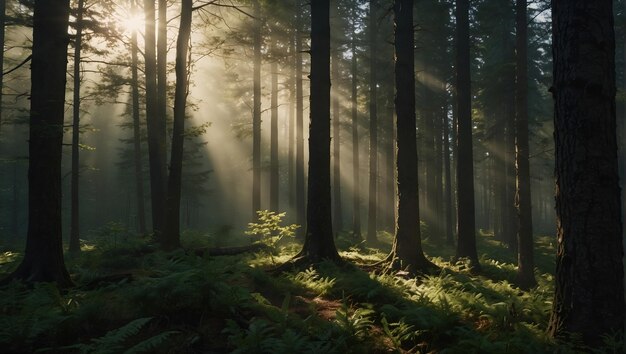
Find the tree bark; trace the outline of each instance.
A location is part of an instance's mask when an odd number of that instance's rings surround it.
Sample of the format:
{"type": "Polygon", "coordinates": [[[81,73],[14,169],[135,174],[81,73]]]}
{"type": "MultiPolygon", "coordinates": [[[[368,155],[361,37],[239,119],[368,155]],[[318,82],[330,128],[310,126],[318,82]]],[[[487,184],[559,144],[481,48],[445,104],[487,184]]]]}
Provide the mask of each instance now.
{"type": "MultiPolygon", "coordinates": [[[[4,83],[3,76],[4,68],[3,70],[4,56],[4,50],[1,50],[0,53],[0,131],[2,130],[3,118],[3,108],[2,104],[3,92],[2,94],[4,83]]],[[[0,0],[0,41],[4,46],[5,40],[6,13],[6,0],[0,0]]]]}
{"type": "MultiPolygon", "coordinates": [[[[278,67],[277,58],[272,58],[271,69],[271,110],[270,145],[270,197],[270,211],[279,212],[279,168],[278,145],[278,67]]],[[[273,54],[276,49],[274,45],[271,51],[273,54]]]]}
{"type": "Polygon", "coordinates": [[[185,123],[186,102],[188,91],[188,78],[187,60],[189,49],[189,42],[191,30],[192,12],[192,0],[182,0],[179,31],[176,46],[176,60],[175,67],[176,77],[174,111],[174,119],[170,162],[167,194],[165,231],[163,247],[167,250],[172,250],[180,247],[180,210],[181,196],[182,168],[185,134],[185,123]]]}
{"type": "Polygon", "coordinates": [[[378,141],[377,92],[377,53],[376,42],[378,29],[377,28],[377,17],[376,12],[378,4],[376,0],[370,0],[369,4],[370,8],[369,19],[370,72],[369,83],[369,113],[370,117],[369,126],[369,174],[368,225],[366,237],[366,241],[371,244],[378,243],[377,234],[377,189],[378,167],[378,141]]]}
{"type": "Polygon", "coordinates": [[[517,283],[524,288],[531,288],[537,284],[534,275],[534,255],[531,198],[529,158],[528,95],[527,41],[527,5],[526,0],[516,0],[516,122],[516,205],[518,221],[517,226],[518,256],[518,264],[517,283]]]}
{"type": "Polygon", "coordinates": [[[474,189],[472,132],[471,101],[470,60],[469,28],[469,0],[456,0],[457,33],[456,74],[458,124],[457,147],[458,156],[457,165],[457,191],[458,195],[457,238],[456,258],[467,258],[470,262],[470,266],[478,271],[479,265],[476,247],[475,224],[474,189]]]}
{"type": "MultiPolygon", "coordinates": [[[[139,234],[143,236],[147,234],[145,215],[144,193],[142,163],[141,140],[140,108],[139,99],[138,59],[138,51],[137,32],[135,29],[131,35],[131,43],[132,79],[132,106],[133,128],[133,147],[135,182],[137,206],[138,228],[139,234]]],[[[133,15],[136,13],[136,5],[135,0],[131,0],[131,11],[133,15]]]]}
{"type": "Polygon", "coordinates": [[[291,79],[289,82],[290,100],[289,104],[288,151],[288,190],[289,204],[290,210],[295,210],[296,205],[295,200],[295,129],[295,120],[296,116],[295,112],[296,100],[296,87],[295,83],[296,79],[296,60],[297,56],[295,52],[295,36],[299,35],[296,29],[290,37],[290,50],[293,57],[293,64],[291,67],[291,79]]]}
{"type": "Polygon", "coordinates": [[[296,27],[297,31],[296,40],[296,217],[297,224],[301,226],[296,232],[296,236],[300,239],[304,239],[305,235],[303,231],[306,222],[305,189],[304,158],[304,112],[303,83],[302,74],[303,70],[302,43],[302,15],[300,10],[302,6],[301,0],[297,0],[297,4],[296,27]]]}
{"type": "MultiPolygon", "coordinates": [[[[332,107],[333,151],[333,213],[334,229],[336,233],[343,229],[343,218],[341,194],[341,171],[340,166],[341,160],[340,147],[341,149],[340,138],[340,107],[338,85],[332,85],[333,91],[332,107]]],[[[332,79],[335,84],[339,81],[339,47],[338,42],[336,39],[333,45],[331,65],[332,63],[332,79]]]]}
{"type": "Polygon", "coordinates": [[[166,168],[165,145],[165,128],[161,121],[158,112],[157,75],[155,24],[155,4],[154,0],[144,0],[145,22],[145,31],[144,35],[145,49],[144,53],[145,61],[146,112],[150,181],[151,192],[152,222],[154,237],[157,241],[161,241],[165,217],[165,198],[167,178],[166,168]]]}
{"type": "Polygon", "coordinates": [[[18,267],[3,283],[13,279],[18,279],[30,282],[54,282],[61,287],[71,286],[72,282],[64,264],[62,240],[61,195],[61,168],[66,77],[69,15],[69,0],[50,0],[34,2],[33,31],[33,43],[31,69],[31,98],[29,148],[29,179],[28,230],[24,258],[18,267]]]}
{"type": "Polygon", "coordinates": [[[395,71],[396,94],[395,103],[397,118],[397,161],[398,215],[396,231],[391,253],[394,267],[408,268],[413,271],[423,271],[434,266],[424,256],[421,244],[419,203],[418,192],[418,182],[415,103],[413,0],[394,0],[395,50],[396,54],[395,71]]]}
{"type": "Polygon", "coordinates": [[[261,48],[262,44],[261,29],[262,25],[261,16],[261,9],[258,0],[253,0],[254,16],[253,50],[254,54],[253,61],[253,180],[252,203],[253,220],[257,220],[257,211],[261,210],[261,48]]]}
{"type": "Polygon", "coordinates": [[[80,253],[79,225],[80,223],[79,216],[79,147],[80,125],[80,105],[81,71],[80,67],[81,63],[81,57],[83,17],[83,12],[84,0],[78,0],[78,5],[76,19],[76,32],[74,45],[73,96],[73,114],[72,133],[71,156],[71,207],[70,228],[69,253],[80,253]]]}
{"type": "Polygon", "coordinates": [[[352,137],[353,177],[353,207],[352,224],[353,236],[357,241],[362,239],[361,230],[360,207],[361,202],[360,191],[360,172],[359,149],[358,118],[357,103],[358,105],[357,78],[357,69],[356,40],[356,35],[353,28],[351,47],[352,54],[351,65],[351,115],[352,137]]]}
{"type": "Polygon", "coordinates": [[[554,82],[552,90],[555,100],[556,190],[557,233],[557,254],[556,287],[549,330],[555,337],[566,337],[570,332],[580,335],[584,343],[592,348],[602,344],[604,334],[624,338],[624,285],[622,231],[617,155],[616,126],[615,42],[612,0],[585,1],[581,0],[552,0],[554,82]]]}
{"type": "Polygon", "coordinates": [[[315,262],[325,259],[336,260],[340,259],[334,243],[332,227],[331,204],[330,158],[330,34],[329,11],[330,7],[329,0],[318,0],[311,3],[311,66],[310,123],[309,154],[309,172],[307,202],[307,221],[304,246],[299,255],[311,262],[315,262]]]}
{"type": "Polygon", "coordinates": [[[443,118],[443,134],[444,138],[443,143],[444,172],[445,186],[445,192],[444,196],[445,200],[445,228],[446,242],[449,246],[454,244],[453,231],[453,222],[452,218],[453,210],[453,190],[451,174],[450,143],[449,123],[447,115],[443,118]]]}

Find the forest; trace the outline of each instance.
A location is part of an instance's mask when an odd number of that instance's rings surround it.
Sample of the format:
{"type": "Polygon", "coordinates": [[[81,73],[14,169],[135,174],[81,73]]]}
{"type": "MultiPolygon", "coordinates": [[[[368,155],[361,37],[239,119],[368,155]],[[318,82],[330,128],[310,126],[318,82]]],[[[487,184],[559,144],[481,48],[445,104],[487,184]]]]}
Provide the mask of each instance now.
{"type": "Polygon", "coordinates": [[[622,188],[626,173],[626,0],[0,0],[0,192],[0,353],[624,353],[625,304],[622,188]]]}

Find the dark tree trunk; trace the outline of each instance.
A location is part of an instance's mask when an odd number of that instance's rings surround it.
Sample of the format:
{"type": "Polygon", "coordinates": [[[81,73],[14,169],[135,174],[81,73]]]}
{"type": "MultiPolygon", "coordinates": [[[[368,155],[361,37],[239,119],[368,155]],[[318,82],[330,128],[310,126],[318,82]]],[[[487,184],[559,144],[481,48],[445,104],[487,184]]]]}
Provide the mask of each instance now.
{"type": "Polygon", "coordinates": [[[298,230],[296,236],[303,240],[305,236],[304,231],[305,221],[306,223],[305,190],[304,159],[304,113],[303,82],[302,75],[303,69],[302,46],[302,18],[301,9],[302,5],[300,0],[297,3],[296,27],[297,31],[296,40],[296,216],[297,224],[301,226],[298,230]]]}
{"type": "Polygon", "coordinates": [[[164,125],[161,124],[158,113],[157,76],[155,25],[155,4],[154,0],[144,0],[144,8],[146,19],[144,38],[145,46],[144,56],[145,60],[146,113],[150,180],[151,193],[152,219],[154,238],[159,241],[161,240],[165,217],[165,197],[167,173],[166,175],[165,138],[164,125]]]}
{"type": "MultiPolygon", "coordinates": [[[[272,58],[271,69],[271,96],[270,141],[270,194],[270,211],[279,212],[279,167],[278,144],[278,67],[277,58],[272,58]]],[[[272,53],[277,49],[274,47],[272,53]]]]}
{"type": "MultiPolygon", "coordinates": [[[[333,144],[333,213],[334,229],[336,233],[343,229],[343,219],[341,194],[341,190],[340,147],[340,107],[338,85],[334,84],[332,104],[333,108],[332,114],[333,144]]],[[[334,41],[332,53],[332,79],[335,83],[339,82],[339,46],[336,40],[334,41]]]]}
{"type": "Polygon", "coordinates": [[[290,37],[290,50],[293,57],[293,64],[291,68],[291,79],[289,82],[290,100],[289,104],[288,149],[288,190],[289,190],[288,194],[290,210],[295,210],[295,141],[295,113],[296,89],[295,85],[296,77],[296,60],[297,56],[295,52],[295,36],[299,35],[297,31],[294,32],[290,37]]]}
{"type": "Polygon", "coordinates": [[[624,285],[622,231],[617,159],[615,87],[615,44],[612,0],[587,1],[583,0],[552,0],[553,32],[554,82],[552,90],[555,100],[555,112],[557,252],[556,286],[549,332],[558,337],[567,337],[568,333],[579,334],[585,344],[593,348],[603,343],[603,335],[624,337],[624,285]]]}
{"type": "Polygon", "coordinates": [[[335,246],[332,229],[331,204],[330,158],[330,45],[329,0],[317,0],[311,3],[311,76],[309,159],[309,172],[307,198],[307,221],[304,246],[299,256],[314,262],[324,259],[340,260],[335,246]]]}
{"type": "Polygon", "coordinates": [[[457,228],[457,243],[456,258],[468,258],[472,268],[479,268],[476,246],[473,163],[471,100],[470,62],[469,29],[469,0],[456,0],[457,33],[456,74],[458,126],[457,145],[458,158],[457,163],[457,191],[458,195],[457,228]]]}
{"type": "MultiPolygon", "coordinates": [[[[2,130],[3,118],[3,108],[2,104],[3,92],[2,94],[4,83],[3,76],[4,68],[3,70],[4,56],[4,50],[1,50],[0,53],[0,131],[2,130]]],[[[0,0],[0,41],[4,46],[5,38],[6,14],[6,0],[0,0]]]]}
{"type": "Polygon", "coordinates": [[[357,81],[357,67],[356,44],[355,34],[353,29],[351,45],[352,56],[351,63],[351,116],[352,136],[353,178],[353,208],[352,223],[353,237],[358,240],[362,239],[361,230],[360,205],[361,204],[360,189],[360,169],[359,152],[358,115],[357,106],[358,102],[357,81]]]}
{"type": "Polygon", "coordinates": [[[73,96],[73,110],[72,133],[71,156],[71,209],[70,226],[69,253],[80,253],[79,224],[79,147],[80,125],[80,105],[81,71],[80,67],[81,63],[82,31],[83,12],[84,0],[78,0],[78,5],[76,17],[76,33],[74,45],[73,96]]]}
{"type": "Polygon", "coordinates": [[[423,255],[421,243],[419,206],[418,195],[418,183],[415,102],[414,52],[413,5],[413,0],[395,0],[394,5],[395,21],[395,51],[396,55],[395,70],[396,95],[395,100],[397,119],[397,162],[398,214],[397,225],[391,255],[395,267],[408,267],[413,271],[422,271],[433,266],[423,255]]]}
{"type": "Polygon", "coordinates": [[[516,0],[516,7],[516,122],[516,206],[518,219],[517,228],[518,254],[518,268],[517,283],[524,288],[531,288],[537,284],[534,275],[533,234],[529,161],[528,102],[528,80],[527,57],[527,5],[526,0],[516,0]]]}
{"type": "Polygon", "coordinates": [[[453,199],[452,201],[453,190],[451,174],[450,157],[450,145],[449,122],[446,114],[443,118],[443,134],[444,138],[443,143],[443,147],[445,190],[445,227],[446,243],[450,245],[454,245],[452,216],[453,212],[453,199]]]}
{"type": "Polygon", "coordinates": [[[369,27],[370,63],[369,92],[369,114],[370,118],[369,125],[369,165],[368,222],[366,241],[371,244],[377,243],[377,189],[378,165],[378,147],[377,142],[378,138],[377,95],[377,54],[376,42],[377,36],[377,17],[376,13],[378,4],[376,0],[370,0],[369,27]]]}
{"type": "Polygon", "coordinates": [[[173,130],[167,194],[165,232],[164,237],[163,248],[167,250],[175,249],[180,247],[180,213],[183,152],[184,151],[185,127],[184,123],[185,119],[187,93],[188,91],[188,78],[187,61],[189,46],[189,40],[191,31],[192,11],[192,0],[183,0],[181,10],[179,31],[176,46],[176,59],[175,68],[176,76],[173,130]]]}
{"type": "MultiPolygon", "coordinates": [[[[143,236],[147,234],[145,215],[144,193],[142,163],[141,140],[140,108],[139,97],[138,58],[137,30],[132,32],[131,37],[132,83],[132,106],[133,128],[133,134],[135,181],[137,205],[138,229],[139,234],[143,236]]],[[[131,0],[131,10],[134,15],[136,12],[136,7],[135,0],[131,0]]]]}
{"type": "Polygon", "coordinates": [[[34,2],[32,62],[31,60],[31,100],[29,146],[29,179],[28,230],[24,258],[16,270],[4,282],[13,279],[18,279],[33,282],[54,282],[61,287],[71,286],[72,282],[65,267],[63,256],[61,207],[61,171],[67,56],[69,13],[69,0],[50,0],[34,2]]]}
{"type": "Polygon", "coordinates": [[[253,50],[254,54],[253,61],[253,179],[252,206],[253,220],[257,220],[257,211],[261,210],[261,48],[262,44],[261,29],[262,25],[261,16],[261,9],[258,0],[253,0],[254,12],[254,17],[253,50]]]}

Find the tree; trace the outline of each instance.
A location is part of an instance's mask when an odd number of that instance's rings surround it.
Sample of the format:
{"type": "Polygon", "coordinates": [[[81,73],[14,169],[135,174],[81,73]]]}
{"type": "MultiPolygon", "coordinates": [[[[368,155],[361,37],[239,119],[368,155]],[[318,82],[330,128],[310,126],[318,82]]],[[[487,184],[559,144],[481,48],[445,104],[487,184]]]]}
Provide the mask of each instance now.
{"type": "Polygon", "coordinates": [[[271,61],[271,101],[270,154],[270,211],[279,212],[279,171],[278,136],[278,60],[276,44],[277,39],[272,39],[271,52],[272,56],[271,61]]]}
{"type": "Polygon", "coordinates": [[[145,59],[146,115],[148,139],[148,146],[150,181],[151,191],[152,220],[154,236],[160,242],[165,218],[165,198],[167,178],[166,166],[165,127],[165,121],[161,122],[158,107],[157,75],[156,46],[155,29],[156,25],[155,16],[155,0],[144,0],[145,22],[145,31],[144,36],[145,48],[144,55],[145,59]]]}
{"type": "Polygon", "coordinates": [[[616,335],[623,339],[624,329],[624,285],[622,231],[618,173],[616,128],[615,37],[613,23],[612,1],[552,0],[553,32],[554,83],[551,89],[555,100],[555,125],[557,240],[556,286],[549,331],[556,337],[564,337],[571,333],[579,334],[586,345],[594,347],[603,343],[602,335],[616,335]]]}
{"type": "MultiPolygon", "coordinates": [[[[145,209],[142,164],[141,139],[140,111],[139,102],[139,96],[138,53],[137,30],[133,30],[131,37],[131,84],[133,131],[133,154],[136,192],[138,221],[138,231],[140,235],[146,235],[145,209]]],[[[131,0],[131,14],[136,14],[136,5],[135,0],[131,0]]]]}
{"type": "Polygon", "coordinates": [[[378,167],[378,149],[377,142],[378,138],[377,105],[377,87],[378,83],[376,74],[378,70],[377,65],[377,50],[376,46],[377,34],[377,17],[376,13],[378,5],[376,0],[370,0],[369,27],[370,62],[369,61],[370,69],[369,113],[370,117],[369,132],[370,136],[369,143],[369,188],[368,211],[368,225],[366,237],[367,242],[371,244],[378,242],[376,233],[377,225],[377,189],[378,167]]]}
{"type": "Polygon", "coordinates": [[[183,0],[181,9],[180,24],[176,46],[176,61],[175,65],[176,77],[174,112],[174,120],[170,163],[167,192],[165,232],[163,240],[163,245],[165,249],[170,250],[180,247],[180,212],[181,190],[183,157],[185,133],[185,122],[186,103],[188,88],[188,79],[187,60],[189,49],[189,40],[191,31],[192,13],[192,0],[183,0]]]}
{"type": "Polygon", "coordinates": [[[253,116],[252,124],[253,128],[253,171],[252,210],[253,219],[256,220],[257,216],[257,211],[261,209],[261,61],[262,33],[261,7],[258,0],[253,0],[254,15],[253,50],[253,116]]]}
{"type": "Polygon", "coordinates": [[[83,14],[84,0],[78,0],[78,6],[76,14],[76,22],[75,26],[76,30],[74,46],[74,67],[73,74],[74,78],[73,97],[73,113],[71,154],[72,158],[71,183],[71,221],[70,230],[69,253],[80,253],[79,224],[79,145],[80,123],[80,101],[81,97],[80,93],[81,83],[81,56],[83,21],[83,14]]]}
{"type": "MultiPolygon", "coordinates": [[[[303,87],[303,60],[302,53],[303,49],[302,30],[302,0],[296,0],[296,36],[295,40],[296,70],[296,129],[296,190],[296,223],[303,226],[306,221],[305,179],[304,168],[304,119],[303,115],[304,107],[303,96],[304,98],[303,87]]],[[[298,231],[296,235],[303,239],[305,236],[302,231],[298,231]]],[[[302,230],[302,226],[299,230],[302,230]]]]}
{"type": "Polygon", "coordinates": [[[352,151],[353,161],[353,208],[352,223],[353,237],[359,241],[361,238],[361,229],[360,208],[361,200],[359,188],[360,184],[360,172],[359,149],[358,118],[358,112],[357,108],[358,104],[357,77],[358,65],[356,47],[356,35],[355,31],[356,25],[356,16],[354,16],[352,29],[351,48],[352,55],[351,62],[351,115],[352,137],[352,143],[353,147],[352,151]]]}
{"type": "Polygon", "coordinates": [[[31,99],[29,145],[29,179],[28,230],[24,258],[18,267],[5,281],[16,279],[32,282],[54,282],[61,287],[71,286],[72,282],[66,269],[63,258],[61,204],[61,169],[67,57],[69,14],[69,0],[35,1],[33,20],[33,43],[31,69],[31,99]]]}
{"type": "Polygon", "coordinates": [[[479,265],[476,247],[473,163],[471,100],[470,61],[469,30],[469,0],[456,0],[457,35],[456,66],[456,91],[458,120],[457,121],[457,151],[458,155],[457,166],[457,196],[458,200],[457,217],[457,241],[456,258],[467,258],[470,262],[470,266],[477,269],[479,265]]]}
{"type": "MultiPolygon", "coordinates": [[[[343,218],[341,194],[341,156],[340,151],[341,147],[340,132],[340,113],[339,88],[336,84],[339,80],[340,76],[339,65],[340,49],[340,45],[338,36],[333,36],[332,41],[331,61],[332,79],[333,83],[332,88],[333,92],[332,97],[332,131],[333,153],[333,181],[332,185],[333,191],[333,212],[334,230],[337,232],[343,229],[343,218]]],[[[338,16],[337,11],[334,11],[334,18],[338,16]]],[[[338,34],[338,31],[333,32],[338,34]]]]}
{"type": "Polygon", "coordinates": [[[423,271],[434,266],[424,255],[421,244],[418,184],[416,129],[415,97],[414,56],[413,0],[394,0],[395,50],[396,54],[395,71],[396,93],[395,103],[397,118],[397,177],[398,199],[398,218],[392,250],[390,255],[393,267],[408,267],[413,271],[423,271]]]}
{"type": "Polygon", "coordinates": [[[516,7],[516,128],[516,205],[518,217],[517,231],[518,251],[518,268],[517,281],[523,288],[529,288],[535,285],[533,251],[533,236],[530,181],[528,123],[528,100],[527,37],[527,5],[526,0],[516,0],[516,7]]]}
{"type": "Polygon", "coordinates": [[[318,0],[311,3],[311,62],[310,127],[309,150],[309,172],[306,215],[307,220],[304,245],[296,259],[301,258],[311,262],[315,262],[325,259],[336,260],[340,259],[334,243],[332,227],[331,204],[330,160],[330,41],[329,0],[318,0]]]}

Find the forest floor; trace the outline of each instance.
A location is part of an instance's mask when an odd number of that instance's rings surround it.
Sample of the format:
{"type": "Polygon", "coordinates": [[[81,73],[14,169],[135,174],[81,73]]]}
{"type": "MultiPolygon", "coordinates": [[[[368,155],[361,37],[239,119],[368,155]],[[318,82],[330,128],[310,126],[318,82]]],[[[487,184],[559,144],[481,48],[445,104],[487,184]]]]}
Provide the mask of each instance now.
{"type": "MultiPolygon", "coordinates": [[[[607,338],[606,348],[584,348],[574,339],[565,343],[555,343],[546,333],[553,291],[554,247],[549,236],[536,239],[536,274],[539,286],[531,291],[523,291],[513,285],[515,256],[489,235],[481,234],[478,238],[482,269],[480,274],[470,274],[464,262],[452,262],[453,248],[426,237],[424,241],[426,253],[442,270],[437,274],[413,278],[404,272],[387,273],[360,266],[377,262],[387,256],[391,235],[380,232],[381,248],[352,245],[342,234],[337,241],[341,256],[350,262],[342,267],[329,262],[298,272],[276,274],[272,269],[286,261],[300,249],[298,244],[288,242],[273,250],[232,256],[198,256],[190,250],[217,245],[218,235],[186,232],[182,240],[186,250],[169,253],[158,252],[144,240],[137,239],[114,224],[92,235],[92,241],[84,241],[82,255],[66,260],[76,287],[61,292],[51,284],[40,284],[30,289],[17,282],[0,290],[0,352],[101,353],[418,353],[522,353],[619,352],[620,345],[607,338]]],[[[22,255],[7,251],[0,254],[0,278],[11,271],[22,255]]],[[[228,237],[231,242],[249,242],[249,236],[228,237]]]]}

